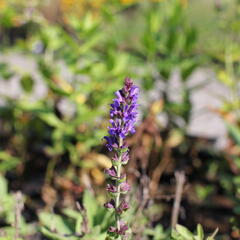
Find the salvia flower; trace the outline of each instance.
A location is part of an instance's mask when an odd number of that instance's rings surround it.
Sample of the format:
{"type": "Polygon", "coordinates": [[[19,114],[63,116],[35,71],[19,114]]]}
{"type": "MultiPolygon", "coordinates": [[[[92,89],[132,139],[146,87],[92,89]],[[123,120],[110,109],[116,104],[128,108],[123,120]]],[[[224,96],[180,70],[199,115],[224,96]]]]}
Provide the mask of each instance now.
{"type": "Polygon", "coordinates": [[[110,135],[104,137],[106,141],[106,145],[109,151],[115,151],[114,156],[112,159],[112,167],[105,170],[105,174],[108,176],[111,181],[107,186],[106,190],[107,190],[112,199],[108,202],[103,205],[108,209],[115,211],[115,220],[116,218],[115,226],[110,226],[108,232],[109,236],[119,240],[126,239],[128,227],[126,223],[123,222],[121,217],[122,213],[126,211],[129,207],[124,196],[130,189],[130,185],[126,181],[126,175],[121,173],[122,165],[128,164],[129,158],[129,151],[128,147],[125,142],[126,137],[130,134],[133,134],[135,131],[135,125],[137,117],[137,109],[138,105],[137,102],[139,94],[139,88],[133,84],[130,78],[126,78],[124,84],[123,88],[115,93],[116,98],[114,98],[110,108],[110,125],[108,128],[108,134],[110,135]]]}

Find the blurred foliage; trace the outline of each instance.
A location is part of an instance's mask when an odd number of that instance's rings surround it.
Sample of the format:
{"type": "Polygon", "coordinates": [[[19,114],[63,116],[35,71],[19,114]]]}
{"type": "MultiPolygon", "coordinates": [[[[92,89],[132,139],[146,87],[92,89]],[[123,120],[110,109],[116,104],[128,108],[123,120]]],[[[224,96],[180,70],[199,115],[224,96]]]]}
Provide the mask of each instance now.
{"type": "MultiPolygon", "coordinates": [[[[3,56],[0,60],[0,77],[9,89],[1,91],[0,106],[0,167],[2,191],[0,202],[5,201],[0,212],[0,225],[9,237],[13,236],[14,197],[7,189],[7,178],[12,189],[20,188],[28,194],[26,204],[34,220],[40,222],[42,234],[49,239],[97,239],[104,239],[107,226],[111,220],[110,216],[88,192],[81,193],[86,189],[102,197],[102,186],[105,180],[102,169],[110,167],[110,160],[103,147],[102,137],[106,134],[108,123],[108,108],[113,96],[113,92],[121,87],[124,77],[131,76],[141,88],[141,117],[136,135],[129,139],[132,150],[132,159],[129,169],[129,175],[143,194],[132,205],[132,209],[126,217],[132,225],[133,239],[184,239],[209,240],[214,239],[216,232],[208,237],[204,236],[201,225],[198,226],[195,234],[179,224],[170,234],[163,215],[169,216],[169,202],[165,210],[154,202],[162,193],[173,194],[174,190],[168,187],[175,170],[179,168],[185,170],[190,179],[190,197],[183,193],[187,201],[209,207],[216,194],[230,208],[234,207],[232,214],[233,237],[239,238],[240,174],[239,61],[239,0],[194,1],[182,0],[154,0],[150,1],[130,0],[107,1],[103,0],[60,0],[48,1],[0,0],[0,43],[3,56]],[[231,92],[229,97],[221,98],[222,104],[221,109],[213,109],[225,121],[228,134],[228,143],[226,149],[219,151],[213,149],[209,139],[201,140],[188,135],[188,129],[192,116],[193,105],[192,98],[194,91],[203,88],[207,83],[192,85],[190,81],[194,72],[205,65],[213,69],[218,79],[231,92]],[[73,208],[76,199],[80,199],[82,208],[77,210],[73,208]],[[164,179],[167,189],[158,189],[164,173],[164,179]],[[178,76],[179,86],[172,86],[173,76],[178,76]],[[11,81],[17,82],[17,91],[12,91],[11,81]],[[137,210],[141,202],[145,203],[141,215],[137,210]],[[152,199],[143,199],[148,191],[152,199]],[[158,120],[162,115],[166,119],[165,123],[158,120]],[[135,216],[139,216],[136,227],[135,216]],[[41,211],[35,211],[40,207],[41,211]]],[[[21,217],[20,236],[31,234],[32,226],[21,217]]],[[[187,219],[192,210],[187,208],[186,220],[193,230],[194,221],[187,219]]]]}
{"type": "MultiPolygon", "coordinates": [[[[228,96],[222,98],[222,106],[218,112],[223,119],[225,123],[229,139],[225,150],[226,158],[229,164],[233,176],[228,176],[228,180],[232,183],[224,184],[226,189],[230,186],[233,191],[232,194],[235,204],[234,212],[239,215],[239,203],[240,198],[239,191],[240,187],[239,182],[240,164],[239,166],[240,146],[240,100],[239,96],[240,90],[240,71],[239,65],[240,61],[239,54],[240,49],[239,46],[239,18],[240,10],[239,1],[234,1],[235,7],[226,5],[222,6],[225,11],[221,11],[219,14],[223,19],[220,25],[220,29],[226,31],[228,35],[228,38],[224,38],[225,45],[222,52],[214,56],[218,62],[214,64],[217,69],[217,75],[219,80],[228,90],[228,96]]],[[[240,236],[239,232],[240,226],[236,217],[231,219],[233,227],[232,237],[237,238],[240,236]]]]}
{"type": "Polygon", "coordinates": [[[183,226],[179,225],[177,225],[176,228],[176,230],[173,230],[172,235],[173,239],[180,240],[205,240],[203,239],[210,240],[214,240],[216,235],[218,231],[219,230],[215,230],[215,232],[210,236],[205,238],[204,235],[204,233],[201,225],[198,225],[197,228],[197,234],[195,235],[188,230],[188,229],[183,226]]]}
{"type": "MultiPolygon", "coordinates": [[[[36,62],[36,70],[45,82],[47,92],[45,97],[33,102],[29,100],[37,87],[35,78],[38,77],[32,72],[20,73],[19,70],[13,71],[3,63],[2,76],[20,75],[20,82],[22,89],[26,94],[17,101],[11,101],[11,105],[3,106],[2,111],[15,115],[20,119],[24,117],[26,132],[31,133],[32,129],[37,129],[30,124],[40,124],[48,127],[51,144],[44,147],[46,153],[50,158],[58,159],[67,154],[71,162],[68,175],[74,177],[72,166],[80,167],[86,164],[82,161],[95,146],[99,146],[99,139],[105,134],[107,122],[105,122],[107,105],[111,100],[113,91],[119,87],[124,76],[130,75],[131,70],[135,68],[135,77],[143,79],[142,85],[147,91],[154,87],[156,81],[164,80],[166,86],[161,94],[164,100],[164,111],[168,114],[169,124],[177,124],[179,116],[186,126],[189,120],[191,110],[190,93],[193,89],[188,89],[185,83],[189,76],[199,64],[199,60],[189,55],[196,40],[196,33],[193,27],[189,26],[184,17],[184,11],[180,2],[174,0],[170,2],[154,3],[146,3],[138,8],[146,19],[145,30],[138,36],[140,44],[135,46],[129,51],[121,50],[121,46],[125,44],[125,38],[120,41],[114,38],[106,38],[107,27],[114,29],[114,25],[119,23],[120,16],[107,14],[97,17],[90,11],[81,17],[81,22],[75,15],[69,15],[68,18],[58,24],[51,24],[42,16],[40,12],[31,18],[31,23],[37,27],[24,41],[19,41],[15,50],[22,52],[36,62]],[[177,103],[170,100],[168,96],[168,81],[174,68],[180,68],[183,85],[182,96],[182,102],[177,103]],[[144,70],[141,66],[147,61],[149,66],[144,70]],[[155,77],[155,71],[160,75],[155,77]],[[61,108],[65,105],[65,111],[61,108]],[[62,76],[67,73],[67,77],[62,76]]],[[[5,128],[9,129],[14,125],[13,121],[4,122],[5,128]]],[[[43,132],[37,135],[42,140],[41,144],[46,145],[43,132]]],[[[112,5],[116,8],[122,9],[121,5],[112,5]]],[[[23,125],[18,123],[20,133],[23,125]]],[[[8,135],[13,136],[9,130],[8,135]]]]}
{"type": "Polygon", "coordinates": [[[63,209],[64,217],[58,215],[45,212],[41,212],[39,216],[40,218],[40,222],[43,226],[41,230],[44,235],[51,239],[87,239],[96,239],[96,238],[104,240],[106,237],[106,232],[109,225],[113,221],[112,216],[108,213],[106,209],[100,207],[100,210],[95,198],[89,193],[85,192],[83,199],[83,206],[82,210],[77,211],[69,209],[63,209]]]}
{"type": "Polygon", "coordinates": [[[1,219],[4,219],[5,223],[5,227],[1,227],[1,236],[8,237],[3,239],[13,239],[16,235],[16,231],[19,231],[20,234],[25,236],[34,232],[34,227],[31,225],[26,223],[26,222],[23,216],[19,215],[18,214],[19,208],[21,208],[22,207],[17,205],[22,204],[24,204],[19,201],[24,201],[21,199],[17,200],[17,194],[9,194],[8,192],[8,188],[6,179],[2,176],[0,174],[0,193],[1,197],[0,202],[1,205],[0,214],[1,219]]]}

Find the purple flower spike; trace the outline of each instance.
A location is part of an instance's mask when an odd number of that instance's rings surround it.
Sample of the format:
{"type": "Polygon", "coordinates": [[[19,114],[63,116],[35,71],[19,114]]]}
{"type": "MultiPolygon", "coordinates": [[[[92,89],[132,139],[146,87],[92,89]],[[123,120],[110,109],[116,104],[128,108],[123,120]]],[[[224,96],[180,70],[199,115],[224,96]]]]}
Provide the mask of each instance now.
{"type": "Polygon", "coordinates": [[[116,92],[110,110],[110,125],[108,129],[109,136],[104,137],[106,141],[106,145],[109,151],[114,151],[115,153],[112,159],[112,166],[110,169],[106,169],[105,172],[110,178],[112,182],[111,184],[107,184],[107,190],[113,198],[103,206],[109,209],[115,211],[115,220],[116,218],[115,226],[111,226],[108,231],[109,235],[115,237],[113,238],[121,240],[126,238],[126,234],[128,227],[121,219],[122,213],[127,210],[129,206],[125,199],[122,199],[124,194],[126,194],[130,189],[130,185],[126,181],[126,175],[121,173],[122,166],[128,163],[129,159],[129,151],[128,147],[125,142],[126,137],[130,134],[133,134],[135,131],[135,125],[137,117],[137,108],[138,106],[137,101],[139,93],[139,88],[133,84],[130,78],[126,78],[124,83],[124,87],[116,92]]]}
{"type": "Polygon", "coordinates": [[[109,133],[110,137],[104,137],[107,141],[107,146],[110,151],[119,147],[119,138],[125,139],[128,134],[136,132],[134,126],[136,121],[137,115],[137,108],[138,106],[137,101],[139,93],[139,88],[133,84],[133,82],[128,78],[126,78],[124,87],[120,90],[115,93],[116,97],[111,105],[110,114],[111,119],[110,121],[111,125],[109,128],[109,133]]]}

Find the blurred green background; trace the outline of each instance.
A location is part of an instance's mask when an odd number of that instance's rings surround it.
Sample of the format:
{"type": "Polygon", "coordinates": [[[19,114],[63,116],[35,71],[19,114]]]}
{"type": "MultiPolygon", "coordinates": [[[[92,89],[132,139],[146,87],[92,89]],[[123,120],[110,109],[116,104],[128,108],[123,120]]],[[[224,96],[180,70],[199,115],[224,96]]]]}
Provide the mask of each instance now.
{"type": "Polygon", "coordinates": [[[73,239],[102,240],[112,216],[100,207],[106,199],[103,169],[111,166],[110,155],[104,146],[103,136],[107,134],[109,104],[112,100],[114,92],[122,86],[125,77],[130,76],[141,89],[139,116],[136,134],[128,139],[131,150],[131,161],[126,169],[133,188],[130,198],[132,207],[127,216],[130,222],[133,240],[190,239],[203,239],[202,230],[198,225],[196,238],[186,229],[180,229],[170,238],[171,217],[176,185],[175,173],[180,171],[186,177],[178,222],[194,232],[199,222],[208,234],[219,228],[217,239],[240,239],[240,64],[240,0],[234,0],[79,0],[0,0],[0,213],[0,239],[73,239]],[[76,201],[82,203],[77,208],[76,201]],[[139,222],[133,221],[137,215],[139,222]]]}

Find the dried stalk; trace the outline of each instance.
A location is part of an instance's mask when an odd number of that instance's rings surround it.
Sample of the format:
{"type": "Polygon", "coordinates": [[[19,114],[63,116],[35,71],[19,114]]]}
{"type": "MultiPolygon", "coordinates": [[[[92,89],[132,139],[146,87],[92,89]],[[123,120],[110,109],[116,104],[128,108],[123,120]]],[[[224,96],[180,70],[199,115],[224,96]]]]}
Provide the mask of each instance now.
{"type": "Polygon", "coordinates": [[[173,227],[174,229],[178,221],[179,211],[180,213],[180,207],[183,191],[184,184],[186,180],[185,175],[186,174],[182,171],[178,171],[175,173],[176,183],[176,187],[175,198],[173,207],[172,211],[171,224],[172,229],[173,227]]]}

